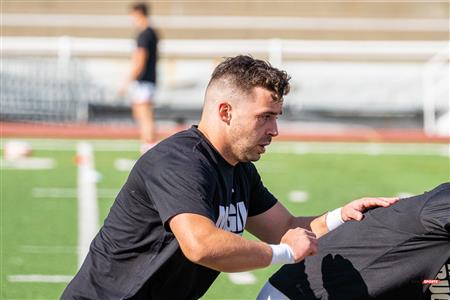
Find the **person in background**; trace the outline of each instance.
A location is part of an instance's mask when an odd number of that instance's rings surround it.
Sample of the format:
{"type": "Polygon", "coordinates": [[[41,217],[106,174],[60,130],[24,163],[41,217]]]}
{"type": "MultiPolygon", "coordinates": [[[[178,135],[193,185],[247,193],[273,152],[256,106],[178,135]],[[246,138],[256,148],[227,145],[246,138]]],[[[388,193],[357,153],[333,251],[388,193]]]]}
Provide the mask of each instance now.
{"type": "Polygon", "coordinates": [[[149,149],[154,146],[156,139],[156,134],[154,112],[154,98],[156,87],[156,68],[158,56],[157,50],[158,38],[157,34],[149,25],[149,8],[147,4],[143,3],[136,3],[131,6],[130,13],[134,27],[140,31],[137,37],[137,46],[133,53],[130,73],[124,81],[119,90],[119,95],[124,96],[129,90],[132,95],[132,112],[133,118],[139,126],[141,145],[141,153],[145,153],[149,149]]]}

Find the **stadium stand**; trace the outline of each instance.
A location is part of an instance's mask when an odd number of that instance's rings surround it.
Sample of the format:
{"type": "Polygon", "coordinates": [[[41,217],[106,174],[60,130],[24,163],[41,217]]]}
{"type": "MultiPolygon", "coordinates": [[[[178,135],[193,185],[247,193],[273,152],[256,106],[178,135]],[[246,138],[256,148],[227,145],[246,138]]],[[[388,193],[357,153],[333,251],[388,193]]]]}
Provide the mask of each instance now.
{"type": "Polygon", "coordinates": [[[100,101],[103,97],[103,90],[94,84],[84,69],[82,63],[75,60],[68,62],[63,62],[50,58],[4,59],[2,66],[2,109],[0,115],[3,120],[19,120],[61,122],[84,122],[88,120],[88,104],[100,101]]]}
{"type": "MultiPolygon", "coordinates": [[[[437,78],[448,78],[448,3],[427,3],[411,2],[378,3],[368,2],[322,3],[304,2],[274,3],[238,2],[234,5],[204,1],[192,2],[163,1],[154,3],[151,20],[162,36],[159,87],[157,98],[157,119],[198,119],[205,85],[212,69],[222,56],[248,53],[270,60],[273,64],[287,69],[293,76],[293,89],[286,102],[285,120],[354,123],[378,127],[426,127],[426,132],[434,134],[448,111],[448,84],[441,84],[440,93],[432,92],[437,78]],[[445,55],[438,60],[442,68],[426,67],[437,64],[433,56],[440,51],[445,55]]],[[[26,85],[17,89],[36,98],[24,101],[9,88],[1,115],[1,119],[94,122],[130,122],[127,99],[118,99],[115,93],[133,46],[127,11],[129,2],[115,2],[107,7],[97,0],[86,5],[65,1],[41,1],[35,4],[8,2],[4,4],[2,54],[6,65],[14,65],[27,56],[27,61],[38,60],[42,57],[50,64],[57,65],[64,59],[68,67],[83,70],[74,82],[71,78],[66,82],[67,88],[63,87],[59,77],[50,84],[44,82],[48,76],[42,75],[35,83],[47,88],[45,93],[56,93],[45,100],[26,85]],[[27,114],[27,103],[33,101],[40,103],[60,101],[51,108],[66,104],[60,119],[49,110],[48,114],[27,114]],[[62,97],[59,93],[58,83],[65,93],[62,97]],[[80,81],[85,88],[79,90],[80,81]]],[[[14,81],[29,81],[28,77],[12,77],[4,67],[5,76],[14,81]]]]}
{"type": "MultiPolygon", "coordinates": [[[[169,0],[152,2],[152,12],[154,23],[165,39],[266,39],[271,38],[321,40],[448,40],[448,2],[368,2],[364,1],[336,2],[292,1],[285,2],[273,1],[241,1],[230,3],[204,0],[198,1],[173,1],[169,0]]],[[[46,0],[32,3],[12,1],[6,1],[3,6],[3,34],[7,36],[59,36],[63,35],[114,38],[124,38],[133,35],[126,17],[131,1],[109,2],[107,6],[101,1],[89,1],[89,5],[84,5],[79,2],[46,0]],[[56,27],[50,16],[60,15],[61,22],[56,27]],[[15,22],[8,21],[12,14],[16,15],[15,22]],[[48,21],[34,22],[40,16],[48,21]],[[74,17],[70,18],[71,15],[84,15],[84,18],[74,17]]]]}

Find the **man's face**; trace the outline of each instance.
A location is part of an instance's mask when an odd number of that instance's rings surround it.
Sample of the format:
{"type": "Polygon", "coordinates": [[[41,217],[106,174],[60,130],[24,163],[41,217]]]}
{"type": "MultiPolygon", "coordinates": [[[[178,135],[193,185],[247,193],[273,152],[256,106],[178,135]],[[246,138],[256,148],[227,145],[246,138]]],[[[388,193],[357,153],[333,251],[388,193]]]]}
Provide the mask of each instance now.
{"type": "Polygon", "coordinates": [[[130,16],[131,20],[132,23],[135,28],[139,28],[142,22],[142,19],[146,17],[140,12],[135,10],[134,10],[130,12],[130,16]]]}
{"type": "Polygon", "coordinates": [[[274,101],[271,92],[263,88],[256,87],[251,94],[242,96],[246,98],[241,100],[232,109],[232,117],[230,121],[229,133],[230,141],[230,148],[233,156],[240,162],[257,161],[265,151],[265,148],[271,143],[272,137],[278,136],[277,119],[282,112],[282,101],[274,101]]]}

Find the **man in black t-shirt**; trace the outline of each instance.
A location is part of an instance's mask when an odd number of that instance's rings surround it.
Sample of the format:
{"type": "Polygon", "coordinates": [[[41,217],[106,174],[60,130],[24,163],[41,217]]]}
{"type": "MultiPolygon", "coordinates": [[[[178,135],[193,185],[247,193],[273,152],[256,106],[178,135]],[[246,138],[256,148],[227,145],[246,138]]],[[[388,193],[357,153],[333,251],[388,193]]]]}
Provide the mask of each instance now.
{"type": "Polygon", "coordinates": [[[446,262],[450,257],[450,183],[445,183],[424,194],[401,200],[388,208],[376,208],[365,213],[365,218],[360,222],[350,222],[323,236],[319,241],[318,253],[297,264],[285,265],[271,277],[258,296],[258,300],[276,299],[321,300],[331,299],[340,300],[373,299],[406,299],[410,300],[423,299],[435,299],[450,299],[447,266],[446,262]],[[436,280],[443,280],[428,289],[430,282],[431,284],[440,270],[436,280]]]}
{"type": "Polygon", "coordinates": [[[203,295],[221,271],[234,272],[263,268],[273,264],[298,262],[317,251],[317,238],[345,221],[362,219],[362,211],[375,206],[390,206],[397,198],[365,198],[353,201],[341,208],[317,217],[294,217],[286,209],[264,186],[253,162],[259,159],[273,138],[278,135],[277,118],[282,112],[283,96],[289,92],[288,74],[249,56],[237,56],[226,60],[217,66],[207,87],[201,120],[198,126],[176,134],[155,146],[138,160],[117,197],[102,227],[92,243],[88,254],[81,268],[62,295],[62,299],[198,299],[203,295]],[[244,230],[248,230],[262,241],[246,240],[241,236],[244,230]]]}
{"type": "Polygon", "coordinates": [[[124,95],[131,86],[132,98],[132,111],[133,117],[139,126],[141,143],[141,152],[144,153],[155,144],[156,138],[156,134],[154,116],[154,98],[156,87],[156,67],[158,56],[157,46],[158,42],[158,37],[155,31],[149,25],[148,17],[149,11],[148,6],[144,3],[137,3],[131,6],[131,17],[134,25],[139,31],[136,48],[133,53],[131,71],[119,90],[119,95],[124,95]]]}

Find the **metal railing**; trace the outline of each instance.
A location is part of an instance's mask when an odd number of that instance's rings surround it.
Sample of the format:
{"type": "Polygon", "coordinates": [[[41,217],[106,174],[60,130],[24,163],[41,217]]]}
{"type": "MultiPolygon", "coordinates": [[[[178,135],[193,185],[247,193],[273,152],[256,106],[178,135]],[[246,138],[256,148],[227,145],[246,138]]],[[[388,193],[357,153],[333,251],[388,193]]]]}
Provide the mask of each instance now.
{"type": "MultiPolygon", "coordinates": [[[[205,57],[216,59],[220,57],[241,54],[250,54],[274,59],[277,65],[285,59],[312,59],[316,60],[329,59],[346,59],[350,60],[361,59],[367,60],[374,59],[380,59],[402,61],[421,60],[426,61],[444,48],[448,48],[449,41],[316,41],[269,39],[267,40],[161,40],[159,49],[162,57],[194,58],[205,57]]],[[[111,39],[68,37],[6,37],[2,37],[1,50],[4,56],[15,55],[56,55],[60,57],[69,56],[103,56],[107,57],[116,56],[121,57],[130,55],[135,43],[129,39],[111,39]]]]}

